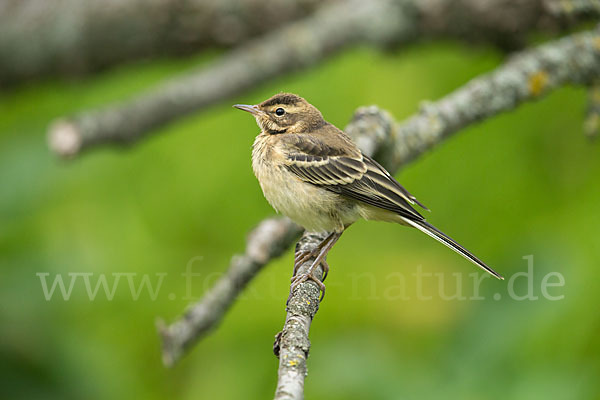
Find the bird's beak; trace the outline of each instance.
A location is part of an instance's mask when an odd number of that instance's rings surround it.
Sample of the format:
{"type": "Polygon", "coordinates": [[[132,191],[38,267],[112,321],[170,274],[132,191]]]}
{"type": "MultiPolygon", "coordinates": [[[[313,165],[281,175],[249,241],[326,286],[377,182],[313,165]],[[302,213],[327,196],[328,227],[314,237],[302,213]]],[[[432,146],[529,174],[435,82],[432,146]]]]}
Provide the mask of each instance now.
{"type": "Polygon", "coordinates": [[[257,115],[264,114],[262,110],[259,109],[257,105],[256,105],[234,104],[233,107],[241,110],[246,111],[254,115],[257,115]]]}

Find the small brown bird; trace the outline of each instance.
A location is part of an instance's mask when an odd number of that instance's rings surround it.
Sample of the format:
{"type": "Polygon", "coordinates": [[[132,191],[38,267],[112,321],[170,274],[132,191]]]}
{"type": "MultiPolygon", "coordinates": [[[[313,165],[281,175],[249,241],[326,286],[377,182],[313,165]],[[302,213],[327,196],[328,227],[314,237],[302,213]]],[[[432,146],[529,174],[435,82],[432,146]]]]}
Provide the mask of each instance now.
{"type": "Polygon", "coordinates": [[[504,278],[452,239],[427,222],[411,205],[416,204],[423,208],[428,209],[403,187],[376,161],[364,155],[345,133],[323,119],[321,112],[301,97],[288,93],[280,93],[257,105],[233,105],[237,108],[252,113],[261,130],[253,145],[252,165],[265,197],[274,208],[309,231],[332,233],[311,253],[296,256],[295,269],[310,257],[316,256],[308,272],[295,278],[291,290],[308,279],[314,280],[324,293],[325,287],[314,275],[315,268],[321,263],[325,276],[328,270],[325,257],[347,227],[360,218],[398,223],[414,227],[447,246],[497,278],[504,278]]]}

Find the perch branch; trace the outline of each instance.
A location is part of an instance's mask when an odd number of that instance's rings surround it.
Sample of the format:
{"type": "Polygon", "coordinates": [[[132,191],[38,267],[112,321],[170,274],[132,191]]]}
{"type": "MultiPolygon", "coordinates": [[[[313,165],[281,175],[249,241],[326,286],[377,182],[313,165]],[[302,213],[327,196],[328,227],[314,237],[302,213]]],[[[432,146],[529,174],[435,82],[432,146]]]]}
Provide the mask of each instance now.
{"type": "Polygon", "coordinates": [[[125,103],[113,105],[103,109],[87,111],[69,118],[61,118],[50,126],[48,135],[50,148],[60,156],[69,157],[98,144],[135,142],[157,128],[176,119],[238,94],[274,77],[314,65],[336,51],[359,42],[366,42],[378,45],[403,44],[427,37],[452,36],[463,39],[486,41],[508,48],[524,42],[527,33],[534,29],[540,30],[567,26],[569,22],[600,15],[600,8],[594,0],[561,0],[561,4],[580,3],[584,5],[567,9],[550,6],[559,0],[461,0],[458,6],[454,0],[342,0],[335,2],[329,2],[304,19],[283,26],[237,49],[205,68],[175,77],[159,86],[125,103]]]}
{"type": "MultiPolygon", "coordinates": [[[[278,380],[275,396],[275,400],[303,399],[304,380],[307,373],[306,361],[309,353],[310,343],[308,336],[311,323],[319,307],[320,290],[314,283],[306,281],[298,286],[287,305],[287,313],[283,329],[276,337],[274,352],[279,357],[278,380]]],[[[326,234],[305,233],[296,246],[296,252],[310,251],[315,249],[325,238],[326,234]]],[[[314,257],[302,263],[296,274],[302,274],[307,272],[313,262],[314,257]]],[[[320,265],[315,271],[315,276],[322,281],[323,271],[320,265]]]]}
{"type": "MultiPolygon", "coordinates": [[[[525,102],[535,100],[565,84],[590,85],[600,77],[600,36],[597,30],[572,35],[521,53],[490,73],[478,77],[437,102],[426,104],[418,114],[400,123],[394,121],[390,114],[374,106],[359,108],[345,130],[354,139],[364,153],[376,157],[392,172],[409,162],[458,130],[482,120],[512,109],[525,102]]],[[[260,262],[252,261],[251,274],[244,268],[240,273],[233,262],[225,282],[238,282],[237,274],[244,275],[243,285],[218,282],[199,303],[191,306],[185,316],[169,326],[161,326],[163,341],[163,358],[167,365],[172,365],[204,334],[216,324],[243,287],[268,261],[289,247],[298,235],[298,227],[286,220],[266,220],[282,228],[268,230],[262,235],[260,248],[278,250],[261,252],[260,262]],[[212,308],[212,304],[227,304],[222,306],[212,308]],[[227,290],[217,288],[227,285],[227,290]],[[224,295],[224,300],[214,298],[224,295]]],[[[301,399],[310,343],[308,339],[310,324],[318,308],[318,290],[314,283],[308,281],[299,286],[290,299],[286,321],[275,347],[280,356],[279,377],[276,395],[278,399],[301,399]]],[[[310,250],[322,237],[306,234],[297,245],[303,250],[310,250]]],[[[253,247],[251,234],[247,248],[253,247]]]]}

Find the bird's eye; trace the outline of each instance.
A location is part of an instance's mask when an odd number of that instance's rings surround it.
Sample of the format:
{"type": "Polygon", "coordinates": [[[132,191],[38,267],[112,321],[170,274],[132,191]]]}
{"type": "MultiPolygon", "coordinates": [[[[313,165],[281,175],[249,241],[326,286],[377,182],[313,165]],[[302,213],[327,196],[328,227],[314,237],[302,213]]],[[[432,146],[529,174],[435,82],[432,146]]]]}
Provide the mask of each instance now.
{"type": "Polygon", "coordinates": [[[278,116],[283,116],[285,114],[285,110],[282,108],[278,108],[275,110],[275,114],[278,116]]]}

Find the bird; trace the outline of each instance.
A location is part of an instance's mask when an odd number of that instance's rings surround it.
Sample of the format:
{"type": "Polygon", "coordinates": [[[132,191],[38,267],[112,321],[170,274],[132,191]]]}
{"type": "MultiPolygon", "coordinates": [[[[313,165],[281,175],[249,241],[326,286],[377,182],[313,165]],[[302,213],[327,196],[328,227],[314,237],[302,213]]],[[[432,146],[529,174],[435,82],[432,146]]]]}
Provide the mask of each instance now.
{"type": "Polygon", "coordinates": [[[236,104],[232,107],[251,113],[255,118],[260,130],[252,146],[252,168],[266,199],[273,208],[310,232],[329,232],[328,236],[318,244],[314,250],[296,255],[290,295],[298,285],[308,280],[316,282],[324,297],[325,285],[314,274],[320,264],[323,268],[323,281],[329,270],[326,260],[326,256],[345,230],[359,219],[392,222],[415,228],[445,245],[501,281],[503,277],[450,237],[426,221],[414,206],[429,210],[399,183],[387,170],[376,161],[363,153],[346,133],[324,119],[320,111],[300,96],[290,93],[279,93],[256,105],[236,104]],[[314,256],[313,262],[306,273],[296,276],[299,266],[314,256]]]}

